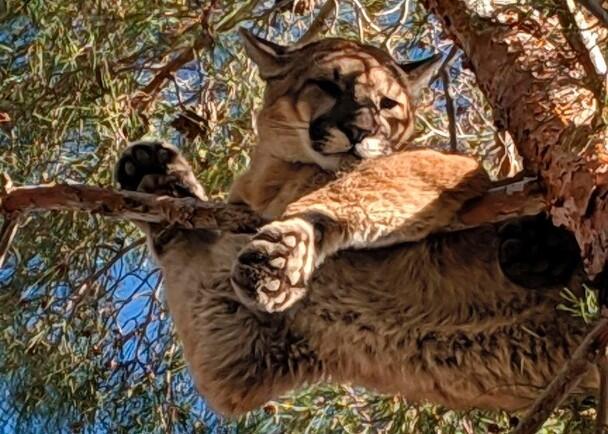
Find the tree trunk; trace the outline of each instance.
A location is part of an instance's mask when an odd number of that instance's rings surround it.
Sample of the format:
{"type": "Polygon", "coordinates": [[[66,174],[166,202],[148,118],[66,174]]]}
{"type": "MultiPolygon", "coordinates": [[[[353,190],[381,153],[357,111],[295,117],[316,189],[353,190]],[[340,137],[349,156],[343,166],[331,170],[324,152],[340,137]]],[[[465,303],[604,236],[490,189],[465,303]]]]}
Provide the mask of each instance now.
{"type": "Polygon", "coordinates": [[[497,128],[508,129],[527,167],[537,171],[547,187],[547,200],[554,223],[565,226],[574,232],[579,243],[587,272],[592,278],[605,268],[608,252],[608,160],[607,129],[601,122],[603,101],[597,101],[604,94],[600,82],[593,72],[587,54],[578,42],[576,30],[564,28],[570,20],[567,9],[558,5],[549,10],[539,6],[495,6],[497,2],[473,0],[423,0],[427,7],[443,22],[445,30],[465,52],[477,77],[478,82],[494,109],[497,128]]]}

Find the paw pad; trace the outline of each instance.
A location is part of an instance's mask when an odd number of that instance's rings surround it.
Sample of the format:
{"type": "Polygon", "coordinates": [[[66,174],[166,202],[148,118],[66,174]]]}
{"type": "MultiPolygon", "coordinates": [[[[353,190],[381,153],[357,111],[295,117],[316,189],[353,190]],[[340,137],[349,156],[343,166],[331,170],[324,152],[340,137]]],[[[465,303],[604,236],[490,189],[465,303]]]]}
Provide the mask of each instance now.
{"type": "Polygon", "coordinates": [[[285,310],[302,298],[306,291],[306,286],[315,268],[316,262],[316,253],[313,226],[301,219],[292,219],[284,221],[274,222],[262,228],[249,244],[241,251],[233,268],[232,275],[233,285],[240,296],[262,310],[272,312],[285,310]]]}
{"type": "Polygon", "coordinates": [[[171,146],[160,142],[138,142],[126,149],[117,163],[115,171],[115,177],[121,188],[132,191],[140,191],[157,194],[169,195],[177,197],[195,196],[205,201],[206,196],[202,187],[198,182],[186,160],[181,156],[178,150],[171,146]]]}

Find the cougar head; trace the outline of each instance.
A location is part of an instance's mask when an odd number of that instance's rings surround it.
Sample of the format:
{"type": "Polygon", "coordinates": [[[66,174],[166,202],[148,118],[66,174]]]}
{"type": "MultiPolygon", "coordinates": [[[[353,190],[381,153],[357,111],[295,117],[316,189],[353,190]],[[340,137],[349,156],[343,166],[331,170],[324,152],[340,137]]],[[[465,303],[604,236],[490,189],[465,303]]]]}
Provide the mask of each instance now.
{"type": "Polygon", "coordinates": [[[421,90],[426,87],[441,63],[439,54],[417,62],[399,64],[381,49],[348,40],[336,38],[325,39],[302,46],[285,47],[260,38],[241,28],[241,34],[247,54],[259,68],[260,75],[267,82],[263,107],[257,118],[259,145],[266,152],[285,161],[316,164],[327,170],[336,170],[345,156],[367,159],[394,153],[404,148],[414,129],[414,104],[421,90]]]}

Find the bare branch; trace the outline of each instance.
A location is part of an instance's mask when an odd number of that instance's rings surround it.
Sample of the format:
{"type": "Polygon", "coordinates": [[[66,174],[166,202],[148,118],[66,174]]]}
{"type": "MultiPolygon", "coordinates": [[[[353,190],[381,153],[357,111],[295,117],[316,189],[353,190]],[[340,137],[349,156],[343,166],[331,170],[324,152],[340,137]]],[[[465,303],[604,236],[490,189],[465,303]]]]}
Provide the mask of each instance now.
{"type": "Polygon", "coordinates": [[[297,45],[304,45],[310,42],[322,31],[326,28],[326,20],[333,14],[337,16],[338,4],[337,0],[327,0],[320,10],[318,14],[309,28],[303,36],[298,40],[297,45]]]}
{"type": "MultiPolygon", "coordinates": [[[[175,198],[128,191],[118,191],[90,186],[61,184],[63,185],[29,186],[19,187],[0,197],[0,213],[8,215],[18,212],[23,214],[27,213],[54,210],[59,211],[81,211],[116,218],[150,222],[165,222],[177,224],[186,228],[219,229],[232,232],[251,232],[264,223],[262,219],[244,206],[221,203],[203,202],[193,198],[175,198]]],[[[485,196],[472,202],[465,207],[458,218],[444,229],[447,231],[461,230],[487,223],[498,222],[515,216],[536,214],[544,210],[546,206],[537,183],[525,180],[513,184],[503,185],[491,191],[485,196]]]]}
{"type": "MultiPolygon", "coordinates": [[[[16,234],[20,220],[20,213],[18,212],[9,212],[5,213],[4,220],[2,227],[0,230],[0,268],[3,267],[11,244],[16,234]]],[[[1,204],[1,198],[11,193],[14,189],[14,187],[11,179],[7,174],[3,174],[0,178],[0,206],[1,204]]]]}
{"type": "Polygon", "coordinates": [[[235,232],[244,232],[251,231],[262,224],[262,220],[246,208],[242,206],[203,202],[192,198],[177,198],[127,191],[118,191],[93,186],[58,184],[57,185],[25,186],[16,188],[0,199],[0,213],[11,214],[15,212],[27,213],[45,211],[82,211],[109,217],[148,222],[170,222],[189,228],[220,229],[235,232]]]}
{"type": "Polygon", "coordinates": [[[167,79],[171,78],[174,73],[190,61],[194,60],[196,52],[204,48],[209,48],[213,46],[214,41],[209,28],[208,20],[211,9],[214,4],[212,3],[202,10],[199,20],[195,23],[184,30],[185,34],[200,25],[200,32],[196,37],[192,46],[182,49],[180,53],[171,60],[165,64],[146,86],[138,91],[133,98],[133,107],[137,110],[145,110],[158,94],[161,90],[167,79]]]}
{"type": "Polygon", "coordinates": [[[457,152],[458,148],[455,113],[454,102],[449,90],[450,80],[448,70],[449,63],[456,53],[457,49],[456,45],[452,45],[449,53],[441,67],[438,74],[442,81],[443,88],[446,105],[446,109],[448,117],[448,127],[450,138],[450,148],[452,152],[457,152]]]}
{"type": "Polygon", "coordinates": [[[213,40],[209,34],[205,32],[198,35],[192,47],[185,48],[179,54],[160,69],[160,70],[144,88],[139,90],[134,97],[133,106],[139,110],[145,110],[154,99],[161,89],[167,79],[174,73],[183,66],[194,59],[195,52],[204,48],[211,47],[213,40]]]}
{"type": "Polygon", "coordinates": [[[532,434],[537,432],[551,414],[577,385],[583,376],[603,353],[608,335],[608,318],[603,311],[602,317],[595,327],[588,334],[567,363],[547,388],[537,399],[534,404],[527,412],[523,419],[512,434],[532,434]],[[602,347],[602,351],[597,350],[602,347]]]}
{"type": "Polygon", "coordinates": [[[8,251],[17,231],[20,219],[21,218],[15,217],[6,217],[2,227],[0,230],[0,268],[4,267],[4,264],[8,251]]]}

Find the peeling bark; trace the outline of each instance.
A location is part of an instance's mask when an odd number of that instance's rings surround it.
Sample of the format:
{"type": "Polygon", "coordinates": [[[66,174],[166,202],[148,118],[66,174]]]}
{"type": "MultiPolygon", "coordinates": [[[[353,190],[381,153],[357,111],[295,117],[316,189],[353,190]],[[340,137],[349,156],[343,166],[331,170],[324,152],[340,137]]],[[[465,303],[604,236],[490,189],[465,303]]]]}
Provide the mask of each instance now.
{"type": "Polygon", "coordinates": [[[575,233],[588,274],[593,277],[604,269],[608,258],[608,129],[599,123],[601,112],[593,91],[593,85],[597,77],[588,77],[583,64],[588,54],[575,51],[568,42],[567,32],[562,26],[558,14],[552,14],[538,6],[499,6],[495,3],[460,0],[423,0],[428,9],[440,18],[447,32],[464,50],[477,77],[480,86],[494,108],[497,126],[509,131],[527,167],[537,171],[546,185],[546,195],[554,223],[568,228],[575,233]]]}

